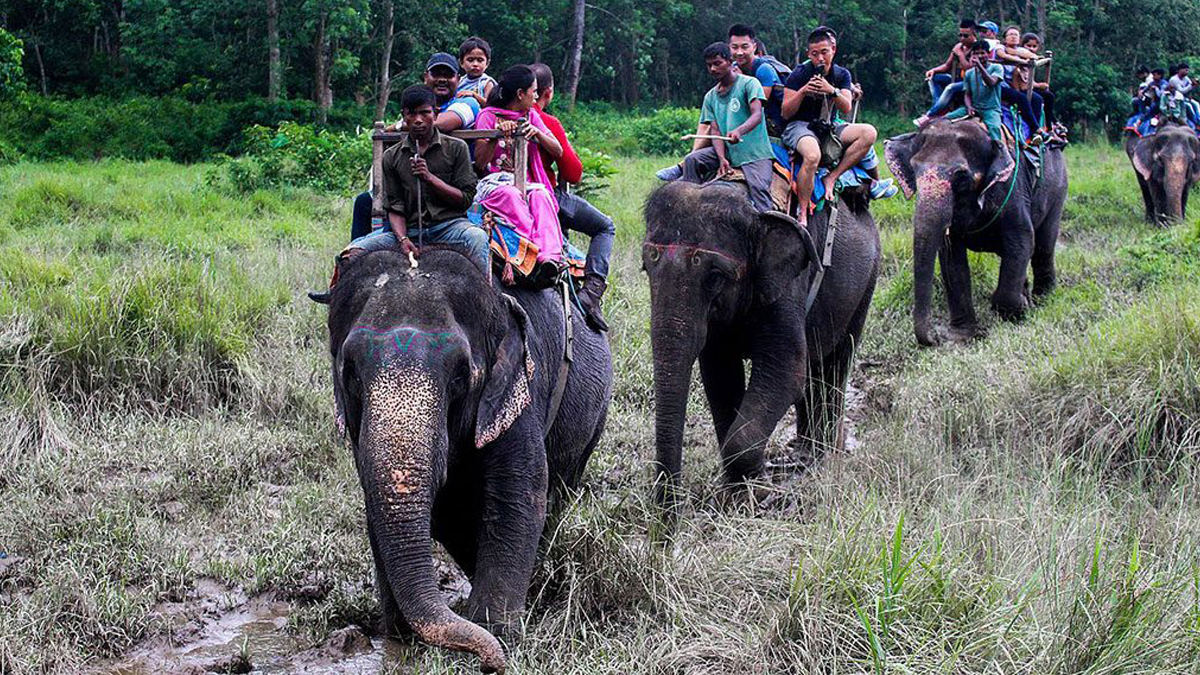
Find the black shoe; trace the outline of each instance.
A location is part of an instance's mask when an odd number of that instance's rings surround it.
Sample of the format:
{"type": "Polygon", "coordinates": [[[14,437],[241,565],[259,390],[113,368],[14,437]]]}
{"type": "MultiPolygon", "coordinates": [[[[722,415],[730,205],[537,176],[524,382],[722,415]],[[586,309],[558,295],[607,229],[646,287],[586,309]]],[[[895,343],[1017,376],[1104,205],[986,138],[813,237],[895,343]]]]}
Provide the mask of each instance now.
{"type": "Polygon", "coordinates": [[[329,291],[320,292],[314,291],[308,291],[307,295],[309,299],[316,303],[326,305],[330,304],[331,300],[331,292],[329,291]]]}
{"type": "Polygon", "coordinates": [[[586,324],[597,332],[607,332],[609,327],[602,314],[602,297],[607,287],[606,280],[598,274],[592,273],[585,276],[582,287],[578,294],[579,300],[584,310],[586,324]]]}

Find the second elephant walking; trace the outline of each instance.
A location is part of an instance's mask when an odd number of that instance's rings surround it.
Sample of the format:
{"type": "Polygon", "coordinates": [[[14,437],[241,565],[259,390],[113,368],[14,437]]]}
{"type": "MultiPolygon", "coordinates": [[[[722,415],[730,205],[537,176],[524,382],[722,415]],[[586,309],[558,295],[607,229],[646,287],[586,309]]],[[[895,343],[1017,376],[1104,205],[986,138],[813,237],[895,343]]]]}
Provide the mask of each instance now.
{"type": "Polygon", "coordinates": [[[797,406],[798,436],[819,451],[826,439],[816,421],[840,437],[841,400],[855,345],[861,336],[879,268],[880,248],[877,228],[864,206],[842,204],[831,262],[812,310],[806,312],[805,301],[828,230],[828,210],[810,217],[807,231],[783,214],[755,212],[738,188],[721,184],[703,186],[673,182],[656,190],[647,200],[643,262],[650,281],[656,412],[657,488],[659,502],[674,503],[681,470],[685,416],[692,369],[697,360],[714,423],[727,481],[735,483],[758,476],[764,468],[764,445],[789,407],[797,406]],[[752,368],[747,383],[744,362],[747,358],[752,368]]]}

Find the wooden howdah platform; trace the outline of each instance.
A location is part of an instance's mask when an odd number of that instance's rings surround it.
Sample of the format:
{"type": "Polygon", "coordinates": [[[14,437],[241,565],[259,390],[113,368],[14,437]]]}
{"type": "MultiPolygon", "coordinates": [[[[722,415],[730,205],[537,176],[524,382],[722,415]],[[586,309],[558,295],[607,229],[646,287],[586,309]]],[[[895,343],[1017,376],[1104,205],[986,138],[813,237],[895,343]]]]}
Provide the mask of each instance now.
{"type": "MultiPolygon", "coordinates": [[[[386,131],[383,121],[375,121],[372,135],[373,149],[371,186],[372,196],[372,219],[385,219],[386,215],[383,208],[382,169],[382,161],[385,150],[395,144],[404,140],[408,133],[404,131],[386,131]]],[[[502,137],[504,133],[494,129],[486,130],[457,130],[448,134],[454,137],[467,141],[481,139],[492,139],[502,137]]],[[[514,144],[514,166],[527,167],[529,141],[521,135],[515,134],[510,138],[514,144]]],[[[525,195],[527,171],[515,171],[514,176],[514,184],[520,194],[525,195]]]]}

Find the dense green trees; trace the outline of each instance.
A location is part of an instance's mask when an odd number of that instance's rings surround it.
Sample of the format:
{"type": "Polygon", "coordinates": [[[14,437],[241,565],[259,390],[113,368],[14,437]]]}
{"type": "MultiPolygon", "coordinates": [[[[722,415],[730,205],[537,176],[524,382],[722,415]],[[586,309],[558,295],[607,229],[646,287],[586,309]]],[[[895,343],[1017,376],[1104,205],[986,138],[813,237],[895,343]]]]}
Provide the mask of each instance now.
{"type": "Polygon", "coordinates": [[[626,105],[695,104],[707,83],[698,54],[707,43],[723,38],[726,26],[736,19],[756,25],[771,51],[785,61],[794,61],[809,29],[822,22],[841,32],[840,59],[865,84],[869,105],[909,115],[926,100],[921,73],[944,56],[954,39],[956,22],[963,16],[1012,23],[1043,33],[1058,57],[1054,70],[1067,119],[1098,118],[1123,111],[1122,97],[1136,63],[1165,64],[1190,57],[1200,62],[1200,2],[1187,0],[783,0],[773,3],[735,4],[730,0],[607,0],[590,4],[580,0],[133,0],[0,0],[0,72],[6,55],[16,53],[2,37],[10,33],[24,43],[22,76],[31,90],[69,97],[179,94],[192,99],[234,100],[249,96],[305,98],[316,102],[320,118],[335,99],[373,105],[386,99],[392,84],[413,81],[431,50],[453,50],[466,34],[480,34],[494,44],[494,73],[508,63],[541,59],[558,68],[561,88],[586,100],[605,99],[626,105]]]}

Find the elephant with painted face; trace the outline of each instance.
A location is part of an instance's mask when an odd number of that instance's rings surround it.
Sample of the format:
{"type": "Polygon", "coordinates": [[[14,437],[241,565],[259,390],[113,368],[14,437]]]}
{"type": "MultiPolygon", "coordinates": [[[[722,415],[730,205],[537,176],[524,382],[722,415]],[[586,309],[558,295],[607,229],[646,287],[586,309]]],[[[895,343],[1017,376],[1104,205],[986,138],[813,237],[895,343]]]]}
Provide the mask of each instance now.
{"type": "Polygon", "coordinates": [[[983,125],[970,121],[957,122],[937,121],[916,132],[889,139],[885,144],[885,159],[907,197],[917,197],[913,223],[914,327],[917,342],[926,346],[937,344],[942,337],[935,334],[931,321],[931,301],[935,258],[939,259],[952,322],[946,337],[955,341],[969,340],[979,332],[972,299],[967,250],[993,252],[1001,258],[999,280],[990,303],[1004,319],[1020,320],[1034,298],[1048,293],[1056,284],[1055,250],[1068,183],[1061,147],[1048,146],[1043,149],[1041,169],[1025,158],[1015,158],[997,142],[990,139],[983,125]],[[1034,275],[1032,297],[1027,287],[1027,273],[1031,263],[1034,275]]]}
{"type": "Polygon", "coordinates": [[[764,468],[764,446],[788,407],[797,406],[798,439],[815,442],[816,455],[831,433],[840,441],[843,389],[870,304],[880,260],[879,232],[864,205],[841,205],[830,265],[811,311],[806,309],[806,297],[820,263],[829,228],[828,209],[810,217],[807,231],[783,213],[754,211],[742,190],[728,184],[698,185],[675,181],[655,190],[645,204],[646,230],[643,245],[643,266],[649,278],[656,414],[657,500],[671,507],[677,500],[686,409],[693,365],[697,362],[712,415],[727,482],[735,484],[759,475],[764,468]],[[748,383],[743,361],[751,361],[748,383]]]}
{"type": "Polygon", "coordinates": [[[1190,128],[1184,125],[1168,124],[1152,135],[1140,138],[1132,136],[1126,140],[1125,149],[1135,170],[1144,201],[1147,222],[1164,223],[1185,218],[1188,196],[1191,188],[1200,182],[1200,140],[1190,128]]]}
{"type": "Polygon", "coordinates": [[[562,297],[551,290],[497,290],[499,285],[458,250],[424,247],[417,269],[397,251],[371,252],[347,264],[333,290],[328,318],[335,400],[353,449],[366,504],[366,517],[376,573],[376,583],[387,631],[392,634],[413,631],[428,644],[476,653],[485,672],[504,671],[505,655],[494,633],[516,637],[546,517],[562,488],[576,485],[603,429],[611,393],[612,363],[607,338],[587,327],[579,310],[571,309],[572,359],[566,363],[562,297]],[[431,553],[431,538],[440,542],[469,577],[472,585],[464,618],[451,611],[438,593],[431,553]],[[563,363],[568,366],[560,407],[550,410],[563,363]]]}

